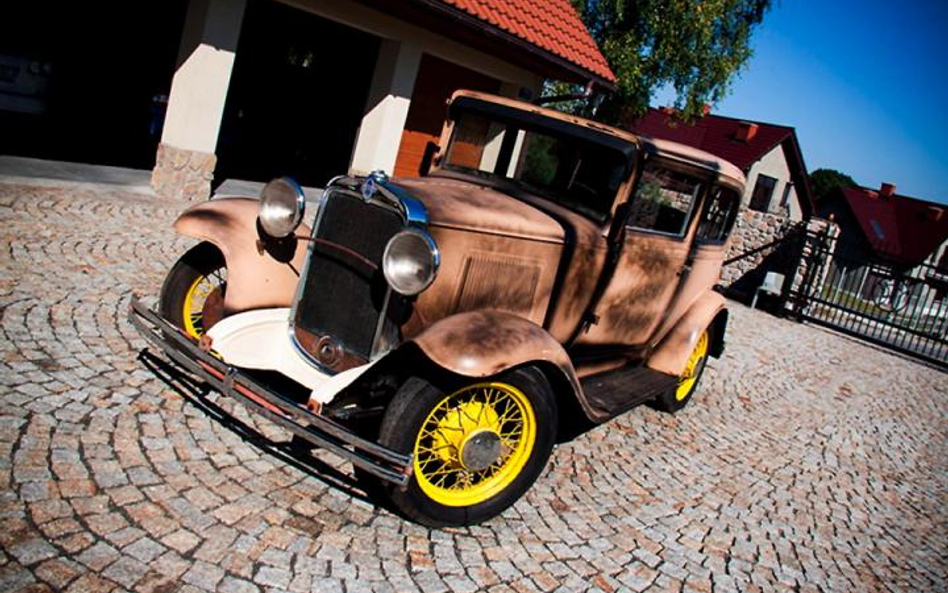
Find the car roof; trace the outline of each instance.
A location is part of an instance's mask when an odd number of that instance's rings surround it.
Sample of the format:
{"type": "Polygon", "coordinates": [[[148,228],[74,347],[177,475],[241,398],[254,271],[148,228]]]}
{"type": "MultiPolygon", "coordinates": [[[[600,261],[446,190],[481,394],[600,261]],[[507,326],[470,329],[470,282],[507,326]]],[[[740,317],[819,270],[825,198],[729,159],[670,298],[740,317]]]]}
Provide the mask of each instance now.
{"type": "Polygon", "coordinates": [[[465,90],[457,90],[452,96],[451,101],[463,97],[494,103],[590,129],[607,134],[630,143],[656,156],[662,157],[699,167],[715,174],[743,188],[746,182],[744,173],[733,164],[710,153],[679,143],[636,134],[628,131],[578,116],[518,100],[480,92],[465,90]]]}
{"type": "Polygon", "coordinates": [[[642,135],[639,138],[644,149],[656,155],[696,165],[715,172],[722,177],[730,180],[743,188],[746,182],[745,174],[734,164],[708,152],[676,142],[642,135]]]}

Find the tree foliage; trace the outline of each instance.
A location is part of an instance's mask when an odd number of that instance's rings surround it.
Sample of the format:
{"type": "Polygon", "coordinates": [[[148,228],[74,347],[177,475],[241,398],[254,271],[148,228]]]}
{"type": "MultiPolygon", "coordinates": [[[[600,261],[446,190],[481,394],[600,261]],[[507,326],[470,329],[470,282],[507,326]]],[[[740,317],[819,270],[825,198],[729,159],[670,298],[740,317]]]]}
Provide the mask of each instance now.
{"type": "Polygon", "coordinates": [[[837,188],[842,187],[853,187],[858,185],[849,175],[833,169],[818,169],[809,174],[809,183],[811,192],[815,201],[818,203],[831,192],[837,188]]]}
{"type": "Polygon", "coordinates": [[[682,119],[689,119],[701,113],[703,105],[716,103],[726,95],[730,82],[752,55],[750,44],[753,29],[760,24],[772,0],[571,0],[599,45],[617,77],[617,91],[607,98],[599,110],[598,117],[615,122],[646,113],[653,92],[669,84],[677,93],[676,106],[682,119]]]}

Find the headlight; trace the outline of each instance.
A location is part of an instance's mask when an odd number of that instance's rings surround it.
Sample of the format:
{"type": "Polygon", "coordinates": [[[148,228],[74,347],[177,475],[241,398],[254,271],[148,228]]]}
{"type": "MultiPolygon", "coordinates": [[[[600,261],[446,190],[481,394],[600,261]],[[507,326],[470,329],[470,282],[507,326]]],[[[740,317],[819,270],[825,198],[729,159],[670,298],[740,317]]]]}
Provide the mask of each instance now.
{"type": "Polygon", "coordinates": [[[305,198],[303,190],[293,179],[286,177],[271,180],[262,190],[258,216],[259,222],[265,233],[274,238],[281,239],[290,236],[299,225],[302,220],[305,208],[305,198]]]}
{"type": "Polygon", "coordinates": [[[436,277],[440,256],[434,240],[426,233],[417,229],[407,229],[398,233],[390,239],[385,249],[383,259],[383,273],[390,286],[397,292],[406,296],[416,295],[426,289],[436,277]]]}

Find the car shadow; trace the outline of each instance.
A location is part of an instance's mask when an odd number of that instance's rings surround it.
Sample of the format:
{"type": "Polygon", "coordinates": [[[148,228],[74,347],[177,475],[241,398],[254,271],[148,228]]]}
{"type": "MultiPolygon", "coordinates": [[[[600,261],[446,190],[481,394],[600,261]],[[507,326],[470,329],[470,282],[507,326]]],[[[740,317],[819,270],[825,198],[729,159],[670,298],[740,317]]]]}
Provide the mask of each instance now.
{"type": "Polygon", "coordinates": [[[380,502],[374,498],[368,484],[354,476],[344,473],[311,455],[312,446],[299,439],[283,442],[274,441],[232,415],[208,397],[214,390],[206,384],[193,378],[170,363],[154,354],[146,348],[139,352],[138,360],[164,384],[187,401],[249,444],[333,488],[361,501],[378,506],[380,502]]]}

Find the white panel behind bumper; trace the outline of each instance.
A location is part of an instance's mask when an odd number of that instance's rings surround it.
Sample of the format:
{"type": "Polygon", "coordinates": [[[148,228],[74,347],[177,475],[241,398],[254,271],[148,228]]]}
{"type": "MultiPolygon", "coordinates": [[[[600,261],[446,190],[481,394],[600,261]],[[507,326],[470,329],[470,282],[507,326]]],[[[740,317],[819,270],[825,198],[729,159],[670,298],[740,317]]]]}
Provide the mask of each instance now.
{"type": "Polygon", "coordinates": [[[369,363],[334,375],[328,375],[310,363],[291,341],[289,322],[290,308],[275,308],[249,311],[226,317],[211,328],[208,332],[213,348],[226,363],[237,367],[276,371],[313,390],[310,400],[325,404],[373,365],[369,363]]]}

